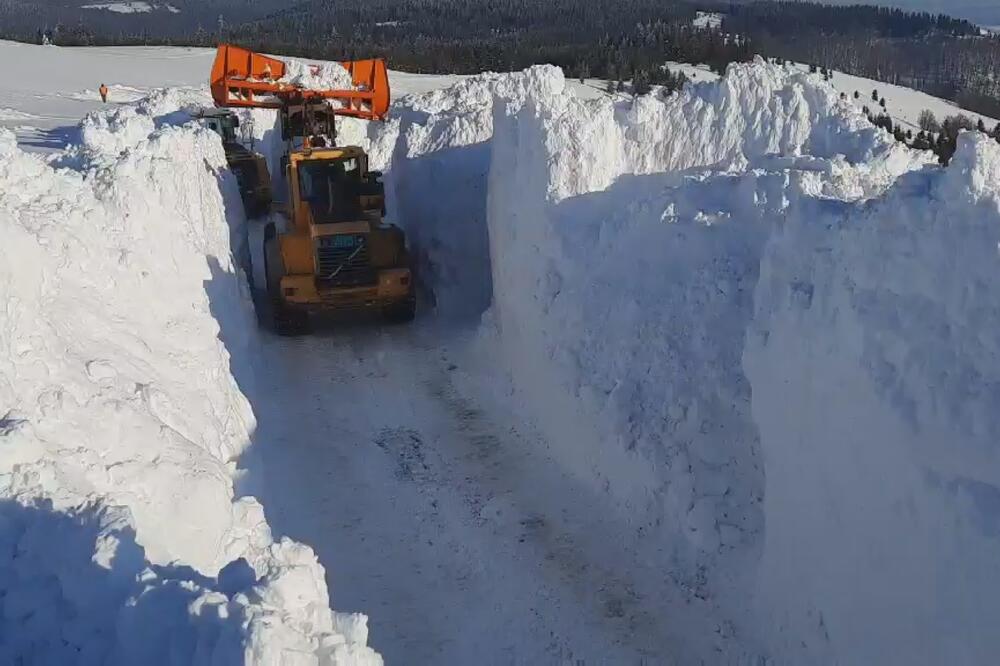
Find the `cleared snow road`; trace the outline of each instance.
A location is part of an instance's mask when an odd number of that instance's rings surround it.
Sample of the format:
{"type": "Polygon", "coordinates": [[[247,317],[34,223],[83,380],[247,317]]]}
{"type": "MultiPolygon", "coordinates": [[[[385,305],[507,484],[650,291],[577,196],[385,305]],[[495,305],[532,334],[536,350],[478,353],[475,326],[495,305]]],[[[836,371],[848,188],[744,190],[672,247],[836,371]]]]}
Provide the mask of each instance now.
{"type": "Polygon", "coordinates": [[[679,603],[663,572],[645,569],[615,531],[616,519],[602,514],[599,498],[588,497],[539,452],[545,449],[496,404],[490,412],[455,388],[467,346],[455,332],[446,335],[426,319],[409,328],[354,327],[335,333],[292,339],[265,335],[254,408],[260,421],[255,456],[245,461],[254,493],[261,498],[274,531],[312,545],[326,568],[331,595],[340,610],[363,610],[370,616],[371,644],[390,664],[477,663],[684,663],[684,621],[668,609],[679,603]]]}

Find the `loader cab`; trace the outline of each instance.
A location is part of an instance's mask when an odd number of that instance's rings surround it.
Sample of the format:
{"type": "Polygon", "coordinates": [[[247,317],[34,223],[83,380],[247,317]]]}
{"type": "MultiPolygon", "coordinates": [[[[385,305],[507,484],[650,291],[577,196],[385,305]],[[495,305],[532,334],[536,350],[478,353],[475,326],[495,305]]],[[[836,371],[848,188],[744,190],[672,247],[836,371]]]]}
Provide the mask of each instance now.
{"type": "Polygon", "coordinates": [[[204,126],[220,135],[224,144],[230,144],[238,142],[236,129],[239,127],[239,119],[235,114],[229,111],[214,110],[203,112],[198,116],[204,126]]]}
{"type": "Polygon", "coordinates": [[[355,221],[361,218],[363,214],[360,201],[362,178],[359,160],[355,156],[338,159],[307,161],[300,164],[298,171],[299,194],[302,201],[309,207],[313,220],[317,223],[334,223],[355,221]]]}
{"type": "Polygon", "coordinates": [[[236,114],[227,109],[204,109],[195,113],[195,118],[204,126],[220,136],[228,164],[238,183],[241,197],[247,215],[251,217],[263,216],[269,212],[273,197],[270,174],[264,157],[256,152],[240,143],[237,133],[240,122],[236,114]]]}
{"type": "Polygon", "coordinates": [[[367,155],[358,147],[301,149],[292,154],[288,167],[287,180],[294,193],[293,204],[296,225],[304,226],[364,222],[374,225],[380,224],[384,209],[384,187],[379,178],[380,172],[370,172],[367,167],[367,155]]]}

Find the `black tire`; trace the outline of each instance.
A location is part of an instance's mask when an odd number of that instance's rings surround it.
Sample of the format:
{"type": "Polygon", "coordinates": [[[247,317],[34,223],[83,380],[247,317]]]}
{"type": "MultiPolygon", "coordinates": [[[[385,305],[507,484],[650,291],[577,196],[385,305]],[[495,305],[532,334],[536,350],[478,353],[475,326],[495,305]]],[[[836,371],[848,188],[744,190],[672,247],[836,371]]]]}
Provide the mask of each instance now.
{"type": "Polygon", "coordinates": [[[398,324],[408,323],[414,320],[416,312],[416,302],[414,298],[410,298],[399,303],[384,308],[383,313],[385,320],[391,323],[398,324]]]}
{"type": "Polygon", "coordinates": [[[271,329],[279,335],[291,336],[303,334],[308,331],[308,319],[305,313],[288,307],[281,294],[281,279],[284,274],[284,268],[278,239],[270,229],[265,233],[264,250],[264,266],[267,283],[266,288],[267,295],[266,302],[269,311],[263,319],[269,322],[271,329]]]}

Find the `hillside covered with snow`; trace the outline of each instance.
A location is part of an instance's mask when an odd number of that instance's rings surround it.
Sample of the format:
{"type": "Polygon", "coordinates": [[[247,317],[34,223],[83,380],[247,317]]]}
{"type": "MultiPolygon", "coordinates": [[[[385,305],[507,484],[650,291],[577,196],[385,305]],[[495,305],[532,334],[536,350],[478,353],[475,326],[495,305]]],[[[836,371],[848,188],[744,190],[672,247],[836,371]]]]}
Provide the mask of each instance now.
{"type": "MultiPolygon", "coordinates": [[[[19,132],[0,130],[0,458],[0,659],[17,663],[365,664],[388,663],[907,663],[987,664],[999,648],[1000,561],[997,387],[1000,383],[1000,144],[976,133],[964,134],[950,166],[896,142],[818,76],[757,61],[663,99],[597,95],[547,65],[515,73],[413,81],[384,124],[343,121],[341,139],[363,146],[385,176],[390,218],[407,230],[426,291],[425,313],[411,330],[351,330],[289,342],[258,331],[241,262],[253,240],[218,138],[191,120],[189,110],[209,99],[196,78],[90,114],[71,129],[24,120],[42,115],[25,86],[0,94],[19,132]]],[[[66,49],[2,45],[64,74],[61,103],[78,110],[68,93],[97,84],[76,80],[66,49]]],[[[244,114],[246,128],[276,164],[274,117],[260,111],[244,114]]]]}

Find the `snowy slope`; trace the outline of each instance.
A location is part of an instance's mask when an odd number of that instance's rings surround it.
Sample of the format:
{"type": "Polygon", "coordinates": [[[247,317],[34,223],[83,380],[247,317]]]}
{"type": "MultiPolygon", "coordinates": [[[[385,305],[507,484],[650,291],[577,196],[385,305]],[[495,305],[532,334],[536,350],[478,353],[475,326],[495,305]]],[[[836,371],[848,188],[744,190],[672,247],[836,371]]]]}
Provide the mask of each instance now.
{"type": "Polygon", "coordinates": [[[46,159],[19,149],[11,132],[0,129],[0,288],[5,306],[0,322],[0,538],[5,554],[0,560],[0,660],[4,663],[377,664],[381,658],[367,647],[365,617],[331,613],[322,570],[310,548],[287,540],[273,541],[260,504],[252,497],[235,497],[236,460],[249,444],[255,421],[234,374],[233,358],[245,363],[255,330],[245,286],[233,264],[230,245],[242,226],[242,207],[217,136],[185,121],[182,91],[161,92],[138,104],[88,116],[80,126],[81,142],[46,159]],[[236,323],[245,334],[219,339],[222,322],[236,323]]]}
{"type": "MultiPolygon", "coordinates": [[[[918,120],[920,113],[924,110],[930,110],[940,122],[949,116],[959,114],[967,116],[975,122],[981,119],[990,131],[1000,120],[960,108],[953,102],[909,88],[851,75],[837,71],[832,71],[832,77],[829,83],[839,93],[843,93],[859,110],[866,106],[873,112],[880,112],[881,108],[878,102],[871,99],[872,90],[877,90],[880,98],[886,98],[886,112],[906,129],[919,131],[918,120]],[[854,91],[859,92],[859,98],[854,100],[854,91]]],[[[718,75],[710,70],[707,66],[670,62],[666,65],[673,71],[682,71],[693,81],[713,81],[718,79],[718,75]]],[[[808,65],[797,63],[789,66],[793,71],[808,72],[808,65]]]]}
{"type": "MultiPolygon", "coordinates": [[[[989,131],[998,123],[998,119],[962,109],[952,102],[913,89],[846,74],[833,70],[831,84],[838,92],[842,92],[859,108],[867,105],[874,113],[881,110],[879,104],[871,99],[872,90],[877,90],[879,96],[886,99],[886,111],[897,121],[915,132],[919,131],[918,120],[921,111],[926,109],[932,111],[939,122],[952,115],[961,114],[969,117],[975,122],[982,119],[989,131]],[[859,100],[854,100],[853,95],[856,90],[860,95],[859,100]]],[[[793,67],[803,72],[809,70],[806,65],[797,64],[793,67]]]]}

